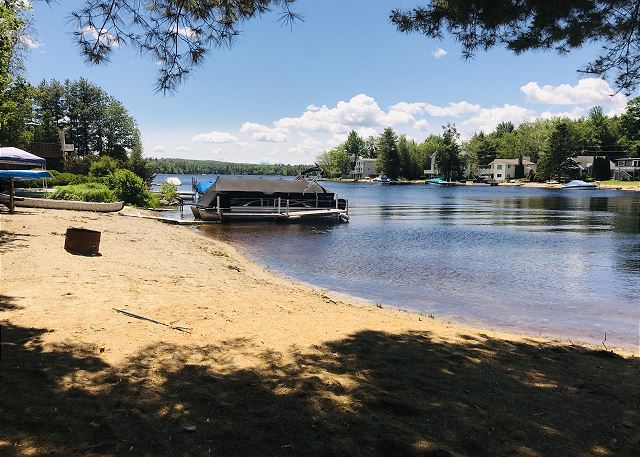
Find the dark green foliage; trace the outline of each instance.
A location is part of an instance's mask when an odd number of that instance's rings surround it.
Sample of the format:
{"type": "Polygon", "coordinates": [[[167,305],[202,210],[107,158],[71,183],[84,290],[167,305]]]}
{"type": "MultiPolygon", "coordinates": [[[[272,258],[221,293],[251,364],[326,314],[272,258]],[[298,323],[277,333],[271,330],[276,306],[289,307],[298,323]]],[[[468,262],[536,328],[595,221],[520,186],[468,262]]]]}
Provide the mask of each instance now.
{"type": "Polygon", "coordinates": [[[611,178],[610,162],[607,157],[600,156],[596,156],[594,159],[591,172],[591,178],[598,181],[603,180],[607,180],[611,178]]]}
{"type": "Polygon", "coordinates": [[[225,174],[248,175],[274,175],[295,176],[310,165],[260,164],[238,163],[207,160],[198,160],[171,158],[164,158],[162,159],[148,159],[149,168],[158,173],[169,174],[225,174]]]}
{"type": "Polygon", "coordinates": [[[441,175],[448,181],[461,179],[463,174],[464,163],[460,155],[461,149],[458,143],[459,135],[454,125],[448,124],[443,127],[444,131],[442,136],[443,140],[443,147],[437,152],[436,161],[441,175]]]}
{"type": "Polygon", "coordinates": [[[97,179],[86,175],[69,173],[65,172],[62,173],[54,170],[50,171],[53,176],[53,178],[49,180],[50,186],[63,186],[73,184],[81,184],[89,182],[93,182],[97,179]]]}
{"type": "Polygon", "coordinates": [[[352,129],[349,134],[345,143],[344,144],[345,151],[348,156],[350,161],[349,166],[350,171],[355,167],[355,163],[358,158],[362,157],[365,153],[365,143],[363,139],[352,129]]]}
{"type": "Polygon", "coordinates": [[[104,184],[98,183],[87,183],[83,184],[76,184],[58,187],[50,196],[51,199],[80,201],[93,202],[115,202],[116,198],[115,193],[104,184]]]}
{"type": "Polygon", "coordinates": [[[380,136],[377,143],[378,158],[377,158],[379,171],[390,179],[395,181],[398,177],[400,172],[400,159],[397,146],[397,136],[391,128],[386,128],[380,136]]]}
{"type": "Polygon", "coordinates": [[[637,87],[640,79],[640,0],[457,0],[439,1],[434,0],[410,10],[393,10],[391,20],[402,32],[418,32],[432,38],[442,38],[445,32],[451,35],[462,44],[465,58],[471,57],[479,50],[487,50],[496,46],[503,46],[517,54],[527,51],[554,49],[561,55],[595,40],[603,44],[601,53],[582,70],[587,73],[603,76],[614,73],[617,87],[630,94],[637,87]]]}
{"type": "Polygon", "coordinates": [[[173,184],[165,182],[160,184],[160,192],[163,199],[169,202],[175,201],[178,195],[177,191],[177,187],[173,184]]]}
{"type": "Polygon", "coordinates": [[[569,160],[574,155],[575,149],[575,145],[573,144],[568,124],[563,121],[557,123],[549,139],[549,153],[547,167],[548,176],[556,176],[559,178],[569,171],[572,165],[569,160]]]}
{"type": "Polygon", "coordinates": [[[127,159],[126,149],[131,148],[139,137],[135,121],[120,102],[106,92],[100,87],[82,78],[77,81],[66,81],[62,84],[55,80],[40,83],[34,90],[36,122],[34,141],[55,143],[59,141],[58,133],[59,127],[65,127],[66,141],[74,144],[78,156],[107,155],[122,161],[127,159]]]}
{"type": "Polygon", "coordinates": [[[517,179],[521,179],[525,177],[524,166],[525,165],[519,164],[515,166],[514,173],[514,178],[517,179]]]}
{"type": "Polygon", "coordinates": [[[111,157],[107,156],[102,156],[91,164],[89,172],[90,176],[97,177],[105,177],[113,173],[117,168],[117,164],[116,160],[111,157]]]}
{"type": "Polygon", "coordinates": [[[150,193],[148,185],[144,181],[144,180],[131,171],[123,169],[118,169],[113,174],[108,177],[107,182],[108,186],[113,190],[117,199],[126,203],[141,207],[152,206],[156,206],[153,197],[150,193]]]}

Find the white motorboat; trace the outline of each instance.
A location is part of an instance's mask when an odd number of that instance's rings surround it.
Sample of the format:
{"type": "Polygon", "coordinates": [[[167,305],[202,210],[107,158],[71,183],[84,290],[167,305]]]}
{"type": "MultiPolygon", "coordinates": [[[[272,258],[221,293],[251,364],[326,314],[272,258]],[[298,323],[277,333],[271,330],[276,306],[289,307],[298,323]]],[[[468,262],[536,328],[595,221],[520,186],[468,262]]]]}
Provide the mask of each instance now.
{"type": "Polygon", "coordinates": [[[597,184],[592,182],[587,182],[580,180],[573,180],[561,186],[562,189],[588,190],[593,190],[598,188],[597,184]]]}

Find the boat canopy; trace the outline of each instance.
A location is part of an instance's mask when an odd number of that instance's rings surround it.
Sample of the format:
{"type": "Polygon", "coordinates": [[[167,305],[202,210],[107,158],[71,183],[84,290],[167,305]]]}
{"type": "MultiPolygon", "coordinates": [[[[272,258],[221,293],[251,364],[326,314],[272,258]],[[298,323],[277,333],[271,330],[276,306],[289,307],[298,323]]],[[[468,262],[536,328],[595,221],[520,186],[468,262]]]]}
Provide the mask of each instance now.
{"type": "Polygon", "coordinates": [[[265,179],[258,177],[243,178],[233,177],[219,176],[213,185],[207,189],[198,202],[198,205],[205,206],[210,206],[215,202],[217,194],[222,193],[241,193],[269,195],[282,194],[323,194],[327,193],[325,189],[316,182],[302,179],[297,180],[273,179],[265,179]]]}
{"type": "Polygon", "coordinates": [[[40,166],[44,166],[46,163],[45,159],[18,148],[12,147],[0,147],[0,164],[7,165],[21,165],[40,166]]]}
{"type": "Polygon", "coordinates": [[[0,170],[0,180],[8,180],[12,179],[17,180],[28,180],[48,178],[52,178],[52,175],[48,171],[44,170],[0,170]]]}

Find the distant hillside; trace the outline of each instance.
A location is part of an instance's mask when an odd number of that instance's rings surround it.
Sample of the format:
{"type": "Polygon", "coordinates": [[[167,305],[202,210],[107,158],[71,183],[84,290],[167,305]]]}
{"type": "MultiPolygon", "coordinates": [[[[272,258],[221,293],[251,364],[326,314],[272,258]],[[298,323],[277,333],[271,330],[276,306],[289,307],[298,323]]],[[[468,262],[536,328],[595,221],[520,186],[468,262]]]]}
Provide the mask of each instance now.
{"type": "Polygon", "coordinates": [[[277,175],[294,176],[304,169],[310,167],[306,165],[262,164],[237,163],[208,160],[197,160],[173,158],[162,158],[160,159],[149,159],[155,164],[158,173],[169,174],[233,174],[256,175],[277,175]]]}

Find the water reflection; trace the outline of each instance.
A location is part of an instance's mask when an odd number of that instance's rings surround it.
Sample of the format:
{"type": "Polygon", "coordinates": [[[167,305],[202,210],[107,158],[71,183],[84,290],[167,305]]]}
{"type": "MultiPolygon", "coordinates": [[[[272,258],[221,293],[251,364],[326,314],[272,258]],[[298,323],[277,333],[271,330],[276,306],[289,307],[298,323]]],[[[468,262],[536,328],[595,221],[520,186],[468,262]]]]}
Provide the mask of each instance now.
{"type": "Polygon", "coordinates": [[[341,225],[254,223],[210,226],[202,230],[216,237],[223,236],[237,243],[262,263],[297,279],[370,300],[507,329],[523,329],[549,335],[582,339],[599,343],[606,331],[608,342],[628,347],[637,344],[640,313],[640,193],[610,191],[572,192],[524,188],[474,188],[436,189],[425,186],[382,187],[369,184],[347,185],[327,182],[327,187],[350,199],[351,223],[341,225]]]}

